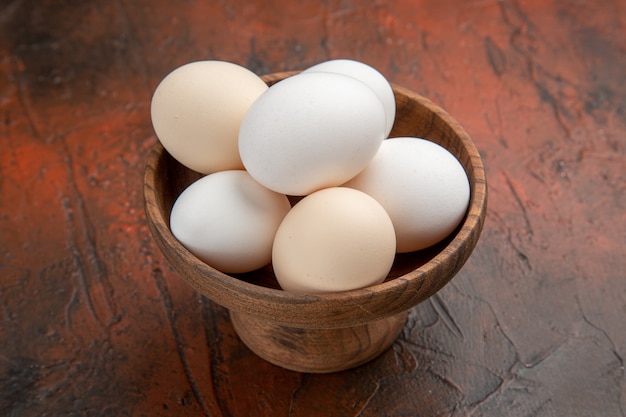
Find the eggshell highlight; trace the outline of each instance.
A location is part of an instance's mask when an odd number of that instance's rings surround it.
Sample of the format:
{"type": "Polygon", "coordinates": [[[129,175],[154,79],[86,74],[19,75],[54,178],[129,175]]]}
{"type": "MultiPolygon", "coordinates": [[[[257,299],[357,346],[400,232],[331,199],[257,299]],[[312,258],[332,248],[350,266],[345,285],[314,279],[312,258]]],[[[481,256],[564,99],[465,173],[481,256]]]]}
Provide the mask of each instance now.
{"type": "Polygon", "coordinates": [[[381,101],[384,107],[386,116],[386,122],[385,137],[387,137],[391,131],[395,120],[396,107],[395,98],[392,87],[383,74],[376,69],[362,62],[349,59],[334,59],[317,64],[303,71],[304,73],[313,72],[328,72],[347,75],[352,77],[364,83],[373,90],[381,101]]]}
{"type": "Polygon", "coordinates": [[[274,272],[281,287],[286,291],[301,292],[325,292],[342,291],[365,287],[382,282],[390,271],[395,255],[395,236],[392,222],[382,206],[371,197],[357,190],[340,187],[332,187],[315,192],[300,200],[285,217],[276,234],[272,254],[274,272]]]}
{"type": "Polygon", "coordinates": [[[196,181],[184,190],[173,205],[170,218],[170,227],[173,234],[190,252],[211,266],[225,273],[238,273],[251,271],[262,267],[270,263],[274,235],[280,223],[291,207],[286,196],[276,193],[260,185],[244,170],[227,170],[208,175],[196,181]]]}
{"type": "Polygon", "coordinates": [[[239,151],[246,170],[263,185],[279,193],[302,196],[323,188],[337,186],[349,180],[361,171],[376,153],[384,138],[385,126],[385,113],[381,102],[371,89],[356,79],[340,74],[315,72],[295,75],[272,86],[253,103],[242,122],[239,134],[239,151]]]}
{"type": "Polygon", "coordinates": [[[250,105],[268,88],[261,78],[249,70],[236,64],[222,61],[197,61],[179,67],[166,76],[157,87],[153,95],[151,105],[151,118],[156,135],[166,150],[182,164],[191,169],[204,174],[233,169],[244,169],[238,150],[238,133],[241,122],[250,105]]]}
{"type": "Polygon", "coordinates": [[[387,211],[394,225],[397,241],[397,252],[415,251],[434,245],[452,233],[464,217],[469,204],[470,190],[468,178],[460,162],[447,150],[438,144],[424,139],[403,137],[385,140],[376,155],[365,170],[344,185],[360,190],[375,198],[387,211]]]}

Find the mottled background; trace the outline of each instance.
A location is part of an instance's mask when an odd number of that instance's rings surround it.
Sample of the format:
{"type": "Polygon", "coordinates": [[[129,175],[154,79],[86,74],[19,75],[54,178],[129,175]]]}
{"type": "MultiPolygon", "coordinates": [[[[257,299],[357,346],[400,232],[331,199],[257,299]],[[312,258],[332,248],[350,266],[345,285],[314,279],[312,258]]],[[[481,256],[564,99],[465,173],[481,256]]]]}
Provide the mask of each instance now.
{"type": "Polygon", "coordinates": [[[301,1],[5,0],[0,3],[0,415],[9,416],[587,416],[626,416],[626,169],[626,1],[526,0],[301,1]],[[360,60],[380,70],[389,80],[429,97],[461,122],[483,156],[489,183],[489,211],[482,237],[467,265],[440,293],[410,311],[409,322],[394,347],[372,362],[353,370],[327,375],[311,375],[282,370],[254,356],[238,339],[223,308],[195,293],[177,276],[151,240],[143,211],[142,176],[147,154],[155,139],[149,117],[150,95],[160,80],[177,66],[199,59],[219,59],[242,64],[259,74],[299,69],[339,56],[360,60]]]}

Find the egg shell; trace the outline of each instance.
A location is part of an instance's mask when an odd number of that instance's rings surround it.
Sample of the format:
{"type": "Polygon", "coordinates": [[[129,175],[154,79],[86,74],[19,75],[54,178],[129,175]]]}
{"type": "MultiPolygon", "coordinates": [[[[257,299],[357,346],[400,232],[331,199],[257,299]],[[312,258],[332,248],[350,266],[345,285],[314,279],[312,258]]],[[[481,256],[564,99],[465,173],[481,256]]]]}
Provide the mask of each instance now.
{"type": "Polygon", "coordinates": [[[394,225],[396,235],[398,252],[411,252],[431,246],[442,240],[455,230],[464,217],[469,203],[470,191],[468,178],[461,164],[448,150],[433,142],[419,138],[402,137],[385,140],[367,168],[345,185],[362,191],[374,197],[387,211],[394,225]]]}
{"type": "Polygon", "coordinates": [[[356,175],[368,164],[384,139],[385,125],[385,113],[382,104],[374,92],[359,80],[341,74],[312,72],[293,76],[275,84],[259,97],[246,113],[239,132],[239,151],[246,170],[258,181],[265,186],[280,193],[298,196],[306,195],[320,189],[340,185],[356,175]]]}
{"type": "Polygon", "coordinates": [[[167,75],[156,88],[151,101],[151,118],[156,135],[166,150],[182,164],[191,169],[204,174],[231,169],[243,169],[238,149],[238,131],[245,113],[253,102],[268,88],[261,78],[249,70],[236,64],[222,61],[197,61],[181,66],[167,75]]]}
{"type": "Polygon", "coordinates": [[[359,61],[348,59],[335,59],[319,63],[303,71],[304,73],[313,72],[328,72],[347,75],[355,78],[364,83],[374,91],[381,101],[384,107],[386,116],[386,122],[385,137],[389,136],[395,120],[396,106],[395,99],[392,87],[383,74],[371,66],[359,61]]]}
{"type": "Polygon", "coordinates": [[[276,193],[260,185],[244,170],[227,170],[208,175],[199,179],[186,188],[176,200],[171,211],[170,224],[172,233],[191,253],[211,266],[225,273],[238,273],[251,271],[262,267],[270,263],[274,235],[281,221],[291,207],[286,196],[276,193]]]}
{"type": "Polygon", "coordinates": [[[389,217],[381,205],[371,197],[357,190],[340,187],[332,187],[315,192],[301,199],[284,218],[275,236],[272,254],[272,261],[275,274],[280,285],[285,291],[314,293],[342,291],[365,287],[382,282],[390,271],[395,255],[395,236],[393,226],[389,217]]]}

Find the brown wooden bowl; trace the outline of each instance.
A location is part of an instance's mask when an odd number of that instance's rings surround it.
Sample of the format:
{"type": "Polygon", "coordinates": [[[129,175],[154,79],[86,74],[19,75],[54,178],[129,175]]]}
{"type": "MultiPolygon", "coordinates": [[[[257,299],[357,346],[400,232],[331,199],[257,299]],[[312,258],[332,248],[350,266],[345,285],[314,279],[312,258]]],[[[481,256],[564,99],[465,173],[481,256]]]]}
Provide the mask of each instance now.
{"type": "MultiPolygon", "coordinates": [[[[159,143],[155,144],[148,158],[144,179],[145,209],[149,227],[158,246],[183,279],[197,291],[229,310],[234,327],[242,341],[259,356],[282,367],[303,372],[330,372],[351,368],[376,357],[392,344],[404,326],[408,310],[437,292],[458,272],[473,251],[481,232],[486,213],[486,180],[481,158],[470,137],[458,123],[439,107],[427,99],[402,87],[393,85],[396,102],[396,120],[390,137],[406,136],[426,138],[445,147],[459,159],[469,179],[471,196],[467,214],[458,229],[444,241],[423,251],[397,255],[390,274],[383,283],[366,288],[342,292],[318,294],[296,294],[280,290],[270,266],[247,274],[227,275],[213,268],[192,255],[172,234],[169,228],[170,211],[176,198],[187,186],[202,175],[185,168],[171,157],[159,143]]],[[[262,78],[270,85],[296,73],[294,72],[268,74],[262,78]]]]}

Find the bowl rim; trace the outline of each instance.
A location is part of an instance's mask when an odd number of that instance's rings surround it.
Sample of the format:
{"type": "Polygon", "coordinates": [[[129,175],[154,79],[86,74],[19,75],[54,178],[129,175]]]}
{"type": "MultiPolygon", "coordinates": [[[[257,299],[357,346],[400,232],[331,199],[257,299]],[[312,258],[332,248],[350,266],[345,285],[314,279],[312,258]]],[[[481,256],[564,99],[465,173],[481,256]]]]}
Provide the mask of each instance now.
{"type": "MultiPolygon", "coordinates": [[[[153,145],[147,160],[143,186],[145,209],[148,225],[159,247],[184,280],[196,290],[224,307],[287,325],[315,328],[346,327],[365,323],[400,313],[416,305],[436,292],[448,283],[469,257],[477,242],[486,217],[487,186],[484,168],[479,153],[470,137],[457,121],[441,108],[428,99],[404,87],[391,83],[395,94],[406,96],[442,119],[461,141],[469,156],[474,180],[470,182],[470,199],[467,212],[455,235],[445,247],[425,264],[400,276],[369,287],[340,292],[322,293],[295,293],[254,284],[229,275],[215,269],[195,257],[174,237],[168,226],[170,220],[164,219],[156,203],[157,199],[155,186],[156,169],[166,151],[158,141],[153,145]],[[180,270],[176,267],[181,261],[190,263],[180,270]],[[445,274],[449,275],[434,281],[435,277],[445,274]]],[[[299,72],[291,71],[263,75],[262,79],[270,85],[299,72]]]]}

